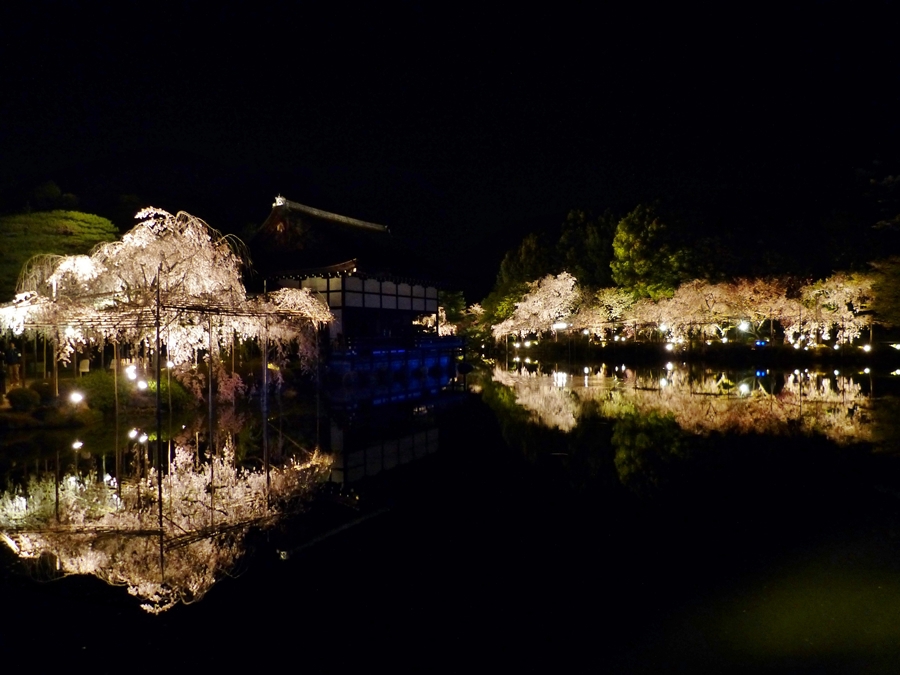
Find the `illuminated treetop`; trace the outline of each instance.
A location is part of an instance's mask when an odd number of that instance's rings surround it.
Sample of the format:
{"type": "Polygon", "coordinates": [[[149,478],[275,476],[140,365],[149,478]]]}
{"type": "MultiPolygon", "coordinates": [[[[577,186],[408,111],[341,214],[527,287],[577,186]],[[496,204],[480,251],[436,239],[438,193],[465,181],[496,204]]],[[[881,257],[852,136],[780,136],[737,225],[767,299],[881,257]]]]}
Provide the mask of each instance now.
{"type": "Polygon", "coordinates": [[[58,357],[66,361],[77,346],[115,342],[136,344],[153,338],[159,325],[169,356],[178,363],[187,360],[195,349],[210,347],[210,339],[220,347],[228,347],[234,334],[240,339],[271,338],[277,346],[292,342],[305,343],[303,330],[311,323],[318,324],[332,320],[329,310],[304,289],[286,289],[261,297],[248,297],[240,275],[247,261],[240,240],[220,234],[200,219],[181,211],[176,215],[151,207],[138,213],[139,223],[119,241],[99,244],[90,255],[70,256],[41,255],[31,259],[21,271],[15,302],[0,309],[0,327],[19,333],[28,329],[58,342],[58,357]]]}

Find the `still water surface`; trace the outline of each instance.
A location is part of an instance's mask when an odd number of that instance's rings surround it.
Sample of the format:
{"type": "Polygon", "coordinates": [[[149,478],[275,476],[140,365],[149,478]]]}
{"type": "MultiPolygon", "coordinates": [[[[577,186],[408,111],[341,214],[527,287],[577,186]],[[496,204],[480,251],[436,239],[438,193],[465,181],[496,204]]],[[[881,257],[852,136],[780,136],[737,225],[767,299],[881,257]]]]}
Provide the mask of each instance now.
{"type": "Polygon", "coordinates": [[[202,459],[209,446],[203,423],[187,424],[171,439],[186,450],[171,454],[159,504],[150,445],[118,440],[128,453],[72,451],[70,439],[43,440],[43,450],[7,467],[5,480],[19,491],[7,494],[2,560],[3,648],[11,654],[33,653],[50,640],[61,656],[111,672],[124,661],[139,672],[157,667],[134,658],[161,648],[175,663],[228,664],[240,657],[273,664],[287,648],[299,670],[344,670],[359,665],[458,672],[461,668],[586,669],[602,672],[896,672],[900,640],[900,468],[897,458],[897,386],[887,373],[719,371],[670,363],[651,369],[584,364],[546,370],[488,371],[469,377],[469,390],[424,406],[352,411],[317,419],[309,406],[284,406],[265,429],[254,416],[221,419],[214,460],[202,459]],[[302,449],[318,444],[325,452],[315,457],[302,449]]]}

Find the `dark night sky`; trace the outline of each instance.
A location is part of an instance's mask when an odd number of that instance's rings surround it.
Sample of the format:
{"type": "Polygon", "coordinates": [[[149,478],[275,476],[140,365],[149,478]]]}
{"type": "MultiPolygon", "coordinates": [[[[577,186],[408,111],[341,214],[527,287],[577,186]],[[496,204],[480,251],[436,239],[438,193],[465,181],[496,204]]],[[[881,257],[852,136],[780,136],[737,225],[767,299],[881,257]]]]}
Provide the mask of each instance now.
{"type": "Polygon", "coordinates": [[[575,12],[559,9],[404,3],[366,9],[338,4],[221,3],[217,4],[110,3],[86,9],[86,3],[37,2],[0,10],[0,185],[6,209],[19,207],[29,189],[48,178],[80,196],[84,207],[106,203],[117,194],[132,193],[164,209],[189,211],[226,232],[264,221],[275,195],[390,226],[399,235],[413,237],[460,260],[461,282],[475,300],[488,290],[502,254],[532,226],[561,222],[570,207],[629,209],[638,201],[659,198],[696,210],[719,227],[761,219],[766,236],[790,235],[800,211],[826,212],[854,190],[855,169],[893,166],[898,161],[900,78],[893,3],[877,3],[867,9],[831,2],[804,2],[780,9],[727,5],[716,12],[675,10],[662,13],[653,5],[575,12]]]}

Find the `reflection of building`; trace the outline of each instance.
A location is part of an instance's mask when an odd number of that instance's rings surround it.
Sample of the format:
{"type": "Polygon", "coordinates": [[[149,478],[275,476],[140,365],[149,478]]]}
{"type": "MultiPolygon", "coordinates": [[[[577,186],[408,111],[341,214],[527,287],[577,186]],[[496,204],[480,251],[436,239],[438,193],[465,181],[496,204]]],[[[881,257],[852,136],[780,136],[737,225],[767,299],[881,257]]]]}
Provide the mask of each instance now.
{"type": "Polygon", "coordinates": [[[253,255],[271,289],[275,287],[298,287],[311,289],[329,306],[336,319],[329,329],[329,364],[331,389],[352,390],[366,398],[394,400],[433,391],[445,384],[455,371],[455,358],[463,343],[455,337],[439,337],[435,328],[428,330],[414,321],[424,315],[438,315],[438,287],[421,256],[392,237],[386,227],[309,207],[278,197],[268,217],[252,241],[253,255]]]}
{"type": "Polygon", "coordinates": [[[371,477],[409,463],[437,452],[439,434],[437,426],[418,429],[399,435],[386,438],[371,438],[364,440],[355,437],[353,430],[344,429],[332,422],[331,429],[331,450],[334,458],[331,470],[331,480],[338,483],[354,483],[366,477],[371,477]]]}

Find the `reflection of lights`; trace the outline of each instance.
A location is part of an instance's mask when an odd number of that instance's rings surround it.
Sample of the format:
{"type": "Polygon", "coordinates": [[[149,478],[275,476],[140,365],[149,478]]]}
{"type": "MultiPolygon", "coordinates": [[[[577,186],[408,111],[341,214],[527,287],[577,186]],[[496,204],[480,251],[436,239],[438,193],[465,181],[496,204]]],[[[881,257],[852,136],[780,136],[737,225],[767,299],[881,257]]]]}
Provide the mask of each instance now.
{"type": "Polygon", "coordinates": [[[567,379],[567,373],[563,372],[554,372],[553,375],[554,384],[559,387],[565,386],[567,379]]]}
{"type": "Polygon", "coordinates": [[[79,440],[77,440],[73,442],[72,447],[74,450],[78,450],[82,448],[84,443],[79,440]]]}
{"type": "Polygon", "coordinates": [[[666,350],[669,351],[673,351],[674,347],[673,343],[667,343],[665,347],[666,350]]]}
{"type": "Polygon", "coordinates": [[[749,393],[750,389],[749,385],[746,383],[741,383],[739,386],[739,390],[741,394],[742,395],[746,395],[749,393]]]}
{"type": "Polygon", "coordinates": [[[583,369],[583,373],[586,374],[586,375],[590,373],[590,368],[588,367],[584,367],[583,369]]]}
{"type": "Polygon", "coordinates": [[[137,386],[139,390],[146,390],[148,387],[147,381],[141,380],[137,382],[137,386]]]}
{"type": "Polygon", "coordinates": [[[661,378],[659,382],[661,388],[667,386],[668,382],[666,378],[661,378]]]}
{"type": "Polygon", "coordinates": [[[72,392],[69,397],[69,399],[72,403],[77,404],[83,401],[84,397],[80,392],[72,392]]]}
{"type": "Polygon", "coordinates": [[[132,428],[128,433],[128,437],[131,439],[135,439],[137,436],[139,432],[136,428],[132,428]]]}

